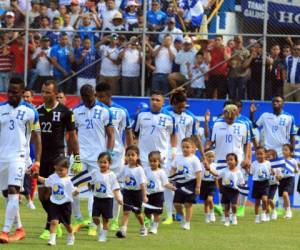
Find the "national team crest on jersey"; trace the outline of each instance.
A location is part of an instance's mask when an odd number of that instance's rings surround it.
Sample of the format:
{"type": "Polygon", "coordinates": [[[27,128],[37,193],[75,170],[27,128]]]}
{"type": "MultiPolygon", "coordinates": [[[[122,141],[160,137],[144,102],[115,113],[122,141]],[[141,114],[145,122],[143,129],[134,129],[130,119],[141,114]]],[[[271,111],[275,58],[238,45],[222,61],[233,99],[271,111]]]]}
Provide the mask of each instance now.
{"type": "Polygon", "coordinates": [[[105,185],[100,183],[96,183],[95,188],[96,192],[99,193],[106,193],[107,189],[105,185]]]}
{"type": "Polygon", "coordinates": [[[178,173],[181,174],[188,174],[189,172],[189,170],[187,166],[179,166],[178,169],[178,173]]]}
{"type": "Polygon", "coordinates": [[[62,185],[58,184],[54,184],[53,188],[52,189],[52,193],[55,197],[56,200],[61,200],[65,197],[64,192],[64,187],[62,185]]]}
{"type": "Polygon", "coordinates": [[[52,121],[59,122],[61,121],[61,112],[59,112],[53,111],[53,116],[52,121]]]}
{"type": "Polygon", "coordinates": [[[137,183],[134,177],[132,176],[127,176],[125,179],[125,184],[128,189],[133,189],[135,188],[137,183]]]}

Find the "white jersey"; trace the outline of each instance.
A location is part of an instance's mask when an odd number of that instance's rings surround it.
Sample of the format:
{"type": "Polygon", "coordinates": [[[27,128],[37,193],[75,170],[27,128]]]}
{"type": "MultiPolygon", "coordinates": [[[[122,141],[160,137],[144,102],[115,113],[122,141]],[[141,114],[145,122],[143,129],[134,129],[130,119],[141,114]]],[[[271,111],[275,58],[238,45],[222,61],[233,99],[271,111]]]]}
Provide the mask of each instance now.
{"type": "Polygon", "coordinates": [[[251,166],[250,172],[253,177],[253,181],[262,181],[269,180],[271,177],[271,165],[269,161],[265,161],[262,163],[257,162],[259,161],[254,161],[251,166]]]}
{"type": "Polygon", "coordinates": [[[171,164],[172,168],[175,168],[177,173],[181,175],[184,175],[186,182],[196,179],[196,175],[197,173],[202,171],[202,168],[200,160],[198,159],[196,155],[186,156],[188,157],[186,157],[182,155],[178,155],[171,164]]]}
{"type": "Polygon", "coordinates": [[[115,141],[114,148],[113,150],[120,153],[124,153],[125,150],[123,138],[125,130],[131,128],[129,115],[127,110],[121,106],[113,102],[111,106],[109,108],[111,112],[112,116],[112,125],[114,128],[114,133],[115,141]]]}
{"type": "Polygon", "coordinates": [[[155,170],[154,171],[149,168],[146,170],[145,171],[147,179],[147,193],[150,194],[162,192],[166,189],[165,188],[164,186],[169,183],[168,178],[164,170],[161,169],[155,170]]]}
{"type": "Polygon", "coordinates": [[[39,129],[39,117],[37,112],[35,108],[30,104],[26,102],[21,101],[17,107],[15,108],[6,102],[0,104],[0,162],[8,162],[12,161],[19,160],[25,161],[28,153],[28,142],[27,135],[31,130],[35,129],[39,129]]]}
{"type": "Polygon", "coordinates": [[[186,110],[179,114],[175,112],[174,111],[172,106],[167,106],[165,109],[173,116],[175,120],[175,124],[177,139],[177,152],[178,154],[182,154],[181,143],[184,138],[191,137],[192,135],[196,135],[197,131],[196,130],[196,119],[194,115],[190,111],[186,110]]]}
{"type": "Polygon", "coordinates": [[[78,131],[78,138],[80,150],[80,156],[82,160],[89,161],[97,161],[98,155],[102,152],[107,151],[106,126],[112,126],[112,116],[107,106],[97,101],[96,101],[92,108],[88,108],[82,103],[75,107],[73,111],[75,119],[75,124],[78,131]]]}
{"type": "Polygon", "coordinates": [[[285,159],[285,165],[288,167],[284,168],[281,168],[282,178],[294,177],[295,175],[295,171],[298,170],[298,164],[297,160],[292,158],[293,159],[285,159]]]}
{"type": "Polygon", "coordinates": [[[232,171],[228,168],[226,168],[219,171],[219,178],[223,179],[222,180],[222,185],[233,189],[238,189],[238,186],[246,184],[244,179],[243,174],[239,169],[235,172],[232,171]]]}
{"type": "Polygon", "coordinates": [[[175,121],[171,114],[165,110],[161,110],[161,112],[154,113],[149,110],[144,110],[139,113],[136,118],[134,123],[133,128],[135,132],[139,132],[138,144],[140,151],[140,158],[143,164],[148,162],[148,154],[152,151],[160,151],[164,164],[168,158],[168,151],[171,135],[175,133],[175,121]]]}
{"type": "Polygon", "coordinates": [[[109,171],[108,173],[101,173],[99,169],[97,170],[93,170],[91,173],[92,180],[90,184],[94,185],[94,196],[100,198],[113,198],[114,196],[114,191],[120,189],[120,185],[119,184],[116,176],[113,172],[109,171]]]}
{"type": "Polygon", "coordinates": [[[248,143],[250,139],[250,135],[248,127],[243,121],[237,120],[231,125],[227,124],[223,118],[220,118],[214,123],[211,137],[211,141],[215,143],[216,162],[220,160],[225,160],[228,153],[233,153],[237,154],[239,163],[244,160],[244,145],[248,143]]]}
{"type": "MultiPolygon", "coordinates": [[[[202,176],[201,180],[204,181],[215,181],[216,177],[213,175],[212,175],[210,171],[206,170],[203,164],[201,162],[202,170],[202,176]]],[[[210,165],[210,169],[214,171],[216,171],[217,168],[216,163],[211,163],[210,165]]]]}
{"type": "Polygon", "coordinates": [[[126,164],[121,174],[120,175],[120,179],[123,180],[124,184],[124,189],[129,190],[141,190],[141,184],[147,184],[147,181],[143,167],[139,166],[137,167],[131,168],[127,165],[126,164]]]}
{"type": "Polygon", "coordinates": [[[52,203],[60,205],[69,202],[73,202],[73,193],[76,189],[73,184],[70,177],[69,176],[62,178],[60,177],[55,173],[46,178],[45,181],[45,186],[47,187],[51,187],[52,191],[50,198],[50,200],[52,203]]]}
{"type": "Polygon", "coordinates": [[[282,156],[282,146],[285,144],[289,144],[291,135],[296,135],[295,125],[294,118],[291,114],[284,112],[277,116],[274,113],[264,112],[256,122],[256,126],[263,128],[265,137],[264,143],[266,149],[273,149],[277,151],[278,156],[282,156]]]}

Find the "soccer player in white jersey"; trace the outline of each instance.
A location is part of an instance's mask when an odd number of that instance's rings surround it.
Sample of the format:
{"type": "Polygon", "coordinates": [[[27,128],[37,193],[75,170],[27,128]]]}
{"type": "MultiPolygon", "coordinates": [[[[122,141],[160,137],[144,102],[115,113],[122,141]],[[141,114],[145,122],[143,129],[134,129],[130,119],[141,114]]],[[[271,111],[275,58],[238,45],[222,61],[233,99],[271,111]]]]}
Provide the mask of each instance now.
{"type": "MultiPolygon", "coordinates": [[[[171,105],[164,108],[166,110],[175,118],[175,122],[177,141],[176,155],[182,154],[182,150],[180,145],[182,140],[185,138],[193,137],[192,138],[194,141],[202,156],[204,156],[203,148],[200,139],[197,135],[197,130],[196,126],[197,122],[195,117],[193,113],[186,109],[187,105],[187,98],[185,92],[182,90],[177,90],[171,95],[170,100],[171,105]]],[[[163,223],[167,225],[173,222],[172,214],[173,210],[173,206],[174,192],[169,189],[165,189],[165,197],[167,217],[163,223]]],[[[169,157],[172,155],[172,149],[170,146],[169,151],[169,157]]],[[[181,220],[180,216],[176,213],[176,219],[181,220]]],[[[169,167],[172,159],[169,159],[168,165],[169,167]]],[[[167,172],[168,176],[171,173],[167,172]]]]}
{"type": "Polygon", "coordinates": [[[22,97],[24,90],[24,83],[21,79],[15,78],[11,78],[8,90],[8,101],[0,104],[0,128],[1,126],[0,135],[0,188],[7,199],[7,203],[5,215],[5,220],[3,229],[0,235],[0,243],[8,243],[10,239],[11,241],[18,240],[25,238],[25,232],[19,219],[16,226],[16,233],[9,239],[9,233],[16,217],[20,218],[19,211],[19,196],[20,188],[23,182],[26,164],[25,160],[27,147],[26,131],[32,130],[32,134],[35,140],[36,159],[32,167],[32,171],[37,172],[40,165],[41,149],[41,140],[39,131],[36,129],[39,127],[38,118],[38,114],[32,105],[22,101],[22,97]]]}
{"type": "MultiPolygon", "coordinates": [[[[112,94],[110,85],[105,83],[101,83],[96,86],[96,91],[97,99],[101,102],[108,106],[112,114],[112,125],[114,129],[115,142],[113,152],[113,156],[112,163],[109,168],[114,172],[118,179],[120,176],[120,174],[124,165],[125,145],[133,145],[133,140],[132,131],[130,123],[130,118],[127,110],[123,107],[112,101],[112,94]],[[125,143],[123,138],[125,132],[125,143]]],[[[110,222],[110,230],[115,231],[119,229],[118,223],[118,219],[120,210],[120,206],[117,200],[114,198],[113,213],[113,218],[110,222]]]]}
{"type": "MultiPolygon", "coordinates": [[[[173,116],[167,111],[162,109],[164,102],[164,98],[162,92],[158,91],[154,91],[151,96],[150,103],[150,109],[142,110],[136,117],[133,126],[134,131],[138,134],[138,146],[140,150],[140,158],[143,166],[148,168],[148,154],[152,151],[160,151],[162,159],[162,167],[165,168],[169,155],[169,143],[173,149],[177,148],[177,140],[176,135],[175,120],[173,116]]],[[[172,157],[173,159],[175,157],[176,151],[174,149],[172,157]]]]}
{"type": "Polygon", "coordinates": [[[254,104],[251,105],[250,114],[250,118],[255,125],[260,128],[264,129],[265,139],[265,145],[264,145],[267,150],[272,149],[276,150],[278,157],[282,156],[282,146],[285,144],[291,144],[294,149],[295,147],[295,139],[296,131],[295,127],[294,116],[288,113],[283,110],[284,102],[283,97],[279,96],[275,96],[272,100],[272,104],[273,112],[264,112],[255,123],[254,120],[254,115],[256,108],[254,104]]]}
{"type": "MultiPolygon", "coordinates": [[[[114,129],[112,125],[112,115],[107,106],[101,103],[96,100],[94,88],[91,85],[87,84],[81,87],[80,91],[82,102],[73,109],[75,119],[75,123],[78,131],[78,139],[79,143],[81,160],[84,168],[90,171],[98,168],[97,161],[98,155],[102,152],[108,151],[112,156],[114,145],[114,129]]],[[[92,213],[93,195],[90,191],[88,206],[88,211],[91,218],[92,213]]],[[[81,215],[79,202],[77,201],[74,208],[75,217],[79,219],[81,215]]],[[[93,236],[97,234],[96,230],[96,226],[92,223],[89,228],[88,234],[93,236]]]]}

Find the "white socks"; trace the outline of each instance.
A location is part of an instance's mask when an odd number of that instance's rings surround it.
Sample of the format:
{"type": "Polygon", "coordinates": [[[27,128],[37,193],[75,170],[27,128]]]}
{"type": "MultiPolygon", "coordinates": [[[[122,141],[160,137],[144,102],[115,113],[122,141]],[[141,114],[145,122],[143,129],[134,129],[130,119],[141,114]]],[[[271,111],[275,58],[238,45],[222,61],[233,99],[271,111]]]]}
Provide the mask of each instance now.
{"type": "Polygon", "coordinates": [[[18,215],[19,211],[19,194],[8,194],[8,198],[7,203],[5,215],[5,222],[3,228],[3,232],[10,232],[10,230],[15,220],[15,217],[18,215]]]}
{"type": "Polygon", "coordinates": [[[81,219],[82,217],[80,207],[80,200],[79,196],[74,196],[73,199],[72,208],[72,212],[75,218],[77,219],[81,219]]]}
{"type": "Polygon", "coordinates": [[[16,215],[15,218],[14,224],[16,229],[18,229],[22,228],[22,225],[20,215],[20,211],[18,210],[16,215]]]}
{"type": "Polygon", "coordinates": [[[239,202],[240,206],[245,206],[247,200],[247,196],[243,195],[240,194],[239,197],[239,202]]]}
{"type": "Polygon", "coordinates": [[[172,218],[173,210],[173,203],[174,195],[174,191],[168,190],[170,189],[165,189],[164,192],[165,205],[166,209],[167,216],[168,218],[172,218]]]}

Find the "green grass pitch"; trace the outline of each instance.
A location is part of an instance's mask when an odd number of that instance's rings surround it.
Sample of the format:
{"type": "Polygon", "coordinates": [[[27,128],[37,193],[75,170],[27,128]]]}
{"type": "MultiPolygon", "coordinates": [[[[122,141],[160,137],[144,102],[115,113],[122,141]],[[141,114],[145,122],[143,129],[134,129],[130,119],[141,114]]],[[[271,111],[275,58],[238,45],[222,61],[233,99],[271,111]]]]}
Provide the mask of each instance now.
{"type": "MultiPolygon", "coordinates": [[[[127,239],[119,239],[115,237],[114,232],[109,232],[107,243],[99,243],[96,237],[87,236],[87,231],[83,230],[76,234],[75,246],[66,246],[66,232],[64,231],[63,238],[57,240],[57,246],[50,248],[57,249],[78,249],[82,250],[89,249],[94,250],[98,249],[139,250],[163,250],[167,249],[174,250],[194,250],[205,249],[256,250],[260,249],[277,250],[281,249],[284,250],[300,250],[300,210],[294,210],[292,220],[286,220],[280,218],[276,221],[256,225],[254,222],[254,213],[251,207],[247,208],[245,217],[238,220],[238,225],[225,228],[217,216],[217,223],[206,225],[204,221],[203,207],[197,204],[194,208],[194,213],[191,225],[191,231],[183,231],[177,221],[170,226],[160,225],[158,234],[145,237],[139,237],[139,228],[135,219],[132,216],[129,223],[127,239]]],[[[36,199],[37,210],[29,210],[23,203],[21,206],[21,218],[27,234],[26,239],[22,241],[5,245],[0,245],[0,249],[22,250],[49,249],[44,240],[37,239],[43,228],[45,220],[45,216],[38,201],[36,199]]],[[[0,223],[2,228],[4,216],[4,200],[0,197],[0,223]]],[[[82,201],[82,208],[86,208],[86,202],[82,201]]]]}

